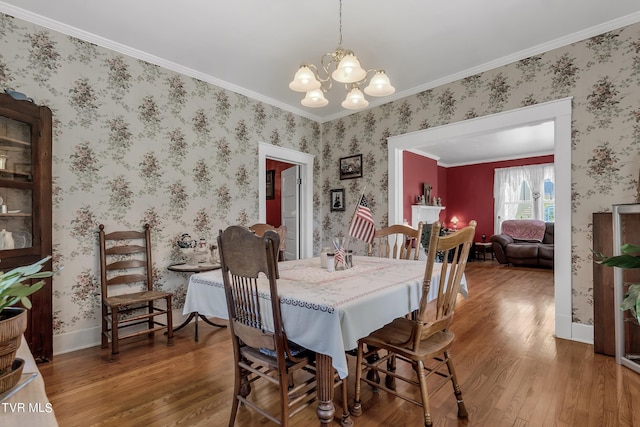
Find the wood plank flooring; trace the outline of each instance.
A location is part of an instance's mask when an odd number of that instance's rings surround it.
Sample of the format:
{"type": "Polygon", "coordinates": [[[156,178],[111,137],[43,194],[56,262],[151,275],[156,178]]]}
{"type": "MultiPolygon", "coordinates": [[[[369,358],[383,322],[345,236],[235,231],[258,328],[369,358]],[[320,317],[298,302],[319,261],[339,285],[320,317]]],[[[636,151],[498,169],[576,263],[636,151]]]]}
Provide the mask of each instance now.
{"type": "MultiPolygon", "coordinates": [[[[640,375],[616,364],[614,358],[593,353],[593,346],[554,338],[553,273],[547,270],[499,266],[495,261],[469,263],[466,271],[470,297],[458,303],[453,328],[456,334],[453,354],[469,416],[468,420],[457,419],[455,399],[447,386],[432,397],[432,410],[435,426],[528,426],[619,426],[640,426],[640,375]]],[[[40,365],[50,399],[61,427],[82,426],[227,426],[232,394],[232,352],[227,330],[215,328],[200,322],[200,342],[193,342],[193,323],[176,334],[174,347],[167,347],[163,336],[150,343],[145,339],[123,344],[119,362],[108,362],[109,352],[98,347],[55,356],[52,362],[40,365]]],[[[357,427],[392,426],[422,426],[421,408],[383,392],[373,393],[369,387],[363,386],[363,415],[353,419],[357,427]]],[[[267,420],[246,408],[241,408],[235,425],[249,427],[271,425],[267,420]]],[[[309,408],[291,419],[294,426],[318,425],[314,409],[309,408]]],[[[351,405],[353,397],[353,377],[348,391],[351,405]]],[[[270,395],[264,402],[276,404],[270,395]]],[[[342,403],[336,397],[336,413],[342,403]]],[[[354,358],[350,358],[350,369],[354,369],[354,358]]]]}

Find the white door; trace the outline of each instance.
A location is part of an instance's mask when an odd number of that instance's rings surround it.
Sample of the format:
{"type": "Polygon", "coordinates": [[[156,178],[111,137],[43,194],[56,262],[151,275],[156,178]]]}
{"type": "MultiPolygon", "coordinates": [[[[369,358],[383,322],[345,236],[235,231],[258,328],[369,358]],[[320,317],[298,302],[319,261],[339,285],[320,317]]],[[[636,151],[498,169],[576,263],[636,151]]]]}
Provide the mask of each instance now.
{"type": "Polygon", "coordinates": [[[285,260],[294,260],[299,259],[299,235],[300,231],[299,220],[299,205],[301,180],[298,166],[294,166],[281,172],[281,196],[282,222],[286,227],[286,237],[285,260]]]}

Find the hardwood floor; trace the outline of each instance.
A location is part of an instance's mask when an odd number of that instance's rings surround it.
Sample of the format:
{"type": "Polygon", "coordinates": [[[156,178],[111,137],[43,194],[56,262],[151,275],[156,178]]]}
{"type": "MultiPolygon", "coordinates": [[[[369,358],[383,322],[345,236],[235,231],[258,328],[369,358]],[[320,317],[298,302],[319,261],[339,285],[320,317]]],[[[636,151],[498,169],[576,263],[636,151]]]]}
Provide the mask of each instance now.
{"type": "MultiPolygon", "coordinates": [[[[435,426],[640,426],[640,375],[616,364],[614,358],[593,353],[593,346],[554,338],[553,273],[547,270],[507,267],[488,262],[469,262],[466,273],[470,297],[459,301],[453,326],[456,336],[453,354],[469,416],[468,420],[457,419],[455,399],[447,386],[432,397],[432,412],[435,426]]],[[[55,356],[53,361],[39,366],[60,426],[224,426],[228,424],[232,390],[232,352],[227,330],[211,327],[200,321],[200,342],[193,341],[193,323],[175,335],[175,346],[167,347],[164,337],[158,337],[152,344],[144,340],[122,345],[120,361],[108,362],[109,350],[98,347],[55,356]]],[[[363,385],[363,416],[353,419],[358,427],[391,426],[422,426],[421,408],[383,392],[375,393],[363,385]]],[[[271,425],[267,420],[246,408],[240,408],[236,426],[258,426],[271,425]]],[[[315,409],[309,408],[291,419],[294,426],[318,425],[315,409]]],[[[348,399],[353,400],[353,384],[351,379],[348,399]]],[[[336,397],[336,413],[340,412],[340,400],[336,397]]],[[[354,358],[350,358],[350,369],[354,369],[354,358]]]]}

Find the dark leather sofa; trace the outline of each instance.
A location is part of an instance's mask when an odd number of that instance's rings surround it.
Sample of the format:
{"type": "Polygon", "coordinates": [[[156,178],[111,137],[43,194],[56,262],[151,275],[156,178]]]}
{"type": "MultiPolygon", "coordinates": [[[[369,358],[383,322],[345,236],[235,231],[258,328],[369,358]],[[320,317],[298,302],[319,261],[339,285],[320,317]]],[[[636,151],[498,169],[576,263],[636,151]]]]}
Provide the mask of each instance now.
{"type": "Polygon", "coordinates": [[[549,268],[553,269],[554,265],[554,223],[550,222],[545,222],[545,233],[542,242],[538,242],[519,240],[514,240],[512,237],[505,234],[499,234],[491,236],[492,248],[496,258],[500,264],[512,264],[518,266],[531,266],[549,268]]]}

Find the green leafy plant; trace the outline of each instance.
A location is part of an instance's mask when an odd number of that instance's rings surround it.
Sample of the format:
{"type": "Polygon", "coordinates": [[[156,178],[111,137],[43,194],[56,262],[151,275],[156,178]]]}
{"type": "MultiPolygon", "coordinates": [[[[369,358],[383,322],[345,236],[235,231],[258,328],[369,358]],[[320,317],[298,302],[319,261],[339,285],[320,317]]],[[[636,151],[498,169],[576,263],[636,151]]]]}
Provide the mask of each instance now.
{"type": "Polygon", "coordinates": [[[45,262],[46,262],[52,257],[48,256],[33,264],[16,268],[6,272],[0,272],[0,314],[4,308],[14,306],[20,301],[25,308],[30,309],[32,306],[28,296],[41,289],[44,284],[44,280],[40,280],[34,283],[29,283],[33,279],[43,279],[52,276],[54,273],[50,271],[41,271],[45,262]]]}
{"type": "MultiPolygon", "coordinates": [[[[625,269],[640,268],[640,245],[630,244],[625,244],[621,246],[621,254],[610,257],[605,257],[600,254],[595,254],[595,261],[603,265],[625,269]]],[[[628,288],[620,307],[621,310],[629,310],[640,324],[640,284],[631,284],[628,288]]]]}

